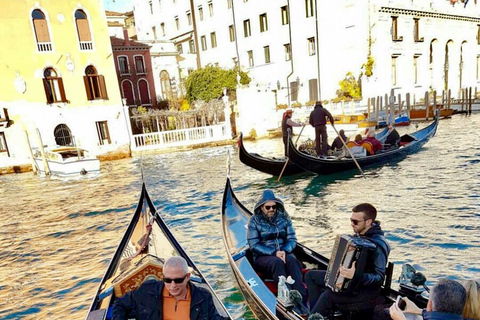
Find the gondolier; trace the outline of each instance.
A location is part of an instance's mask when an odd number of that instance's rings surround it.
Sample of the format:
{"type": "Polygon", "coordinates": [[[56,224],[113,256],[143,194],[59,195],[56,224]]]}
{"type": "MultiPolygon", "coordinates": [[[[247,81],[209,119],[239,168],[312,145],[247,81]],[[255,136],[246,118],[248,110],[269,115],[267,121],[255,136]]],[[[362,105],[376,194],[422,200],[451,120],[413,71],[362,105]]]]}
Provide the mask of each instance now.
{"type": "Polygon", "coordinates": [[[287,156],[288,144],[288,130],[292,131],[292,127],[300,127],[304,125],[299,123],[298,123],[292,120],[293,109],[289,107],[288,107],[283,115],[282,120],[282,132],[284,147],[284,152],[285,156],[287,156]]]}
{"type": "Polygon", "coordinates": [[[328,138],[326,126],[327,121],[327,117],[332,125],[334,125],[334,120],[330,112],[322,106],[321,102],[317,101],[315,104],[315,109],[311,112],[309,122],[315,129],[316,152],[319,157],[323,155],[327,155],[328,147],[327,140],[328,138]]]}

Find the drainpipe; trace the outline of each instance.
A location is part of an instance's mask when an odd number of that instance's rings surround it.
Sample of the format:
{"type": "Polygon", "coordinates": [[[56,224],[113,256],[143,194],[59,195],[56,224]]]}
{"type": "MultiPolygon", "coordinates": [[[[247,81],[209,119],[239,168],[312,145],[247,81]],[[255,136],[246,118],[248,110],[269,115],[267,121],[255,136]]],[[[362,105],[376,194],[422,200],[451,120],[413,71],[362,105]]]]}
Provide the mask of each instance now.
{"type": "Polygon", "coordinates": [[[199,48],[198,37],[196,22],[196,17],[194,5],[194,1],[192,0],[190,0],[190,5],[192,16],[193,27],[194,37],[194,41],[196,53],[197,69],[201,69],[200,50],[199,48]]]}
{"type": "Polygon", "coordinates": [[[291,71],[287,76],[286,78],[287,82],[287,93],[288,101],[288,105],[289,107],[291,102],[290,99],[290,84],[289,79],[292,75],[294,73],[293,52],[293,46],[291,32],[291,26],[292,22],[290,13],[291,9],[290,4],[290,0],[287,0],[288,11],[289,29],[290,51],[291,49],[290,55],[291,67],[291,71]]]}
{"type": "Polygon", "coordinates": [[[238,44],[238,39],[236,30],[235,8],[234,10],[234,0],[230,0],[232,1],[232,12],[233,24],[235,40],[236,51],[237,59],[237,65],[240,71],[240,62],[238,44]]]}
{"type": "Polygon", "coordinates": [[[318,8],[317,4],[318,4],[317,0],[315,0],[315,15],[316,35],[316,41],[317,61],[317,74],[318,82],[317,80],[318,92],[318,101],[321,101],[321,87],[320,78],[320,60],[319,43],[320,43],[319,39],[318,16],[318,8]]]}

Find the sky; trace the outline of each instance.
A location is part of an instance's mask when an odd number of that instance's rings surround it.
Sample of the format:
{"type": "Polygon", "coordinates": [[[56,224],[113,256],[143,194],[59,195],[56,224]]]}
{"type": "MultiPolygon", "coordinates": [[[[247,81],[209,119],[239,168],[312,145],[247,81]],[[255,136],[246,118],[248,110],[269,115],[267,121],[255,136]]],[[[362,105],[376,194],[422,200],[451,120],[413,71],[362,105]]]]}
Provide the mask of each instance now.
{"type": "Polygon", "coordinates": [[[124,12],[132,10],[133,7],[132,0],[103,0],[105,10],[112,11],[120,12],[124,12]]]}

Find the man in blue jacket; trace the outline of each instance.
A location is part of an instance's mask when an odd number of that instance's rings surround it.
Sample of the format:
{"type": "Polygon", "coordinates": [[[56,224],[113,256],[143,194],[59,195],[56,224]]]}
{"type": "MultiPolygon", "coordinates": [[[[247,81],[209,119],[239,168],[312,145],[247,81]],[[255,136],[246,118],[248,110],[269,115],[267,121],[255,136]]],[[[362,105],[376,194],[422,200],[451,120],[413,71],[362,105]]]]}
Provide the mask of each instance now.
{"type": "MultiPolygon", "coordinates": [[[[308,290],[311,313],[319,313],[325,317],[329,316],[333,310],[334,304],[356,304],[364,302],[367,304],[381,294],[381,287],[385,279],[386,268],[390,247],[385,238],[384,233],[380,226],[380,222],[376,220],[377,212],[375,207],[368,203],[363,203],[353,207],[350,221],[355,235],[361,236],[370,239],[377,247],[368,257],[364,272],[359,282],[357,289],[353,292],[334,292],[325,286],[325,271],[314,270],[306,273],[306,282],[308,290]]],[[[348,279],[353,279],[356,270],[354,262],[351,268],[340,267],[340,275],[348,279]]]]}
{"type": "Polygon", "coordinates": [[[175,256],[168,259],[165,263],[163,269],[164,278],[163,281],[151,280],[147,280],[137,289],[127,293],[122,297],[116,300],[113,309],[113,320],[125,320],[133,318],[139,320],[199,320],[220,320],[225,319],[218,312],[215,307],[210,292],[191,283],[187,263],[183,257],[175,256]]]}
{"type": "Polygon", "coordinates": [[[316,152],[319,157],[322,155],[327,155],[328,147],[328,138],[327,131],[326,127],[327,119],[328,118],[331,124],[334,125],[334,120],[330,112],[322,106],[321,102],[317,101],[313,110],[310,115],[309,122],[315,129],[316,152]]]}

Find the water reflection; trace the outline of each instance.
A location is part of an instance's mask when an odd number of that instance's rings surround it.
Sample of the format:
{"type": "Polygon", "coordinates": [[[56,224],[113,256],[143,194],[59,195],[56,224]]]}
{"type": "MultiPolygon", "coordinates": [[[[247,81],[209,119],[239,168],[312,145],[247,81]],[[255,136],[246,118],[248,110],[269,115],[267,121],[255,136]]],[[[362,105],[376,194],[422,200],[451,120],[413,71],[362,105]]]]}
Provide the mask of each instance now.
{"type": "MultiPolygon", "coordinates": [[[[321,177],[304,174],[293,177],[283,177],[281,181],[247,167],[239,162],[235,149],[230,146],[159,155],[150,155],[102,164],[102,175],[74,180],[44,179],[28,174],[0,176],[1,217],[0,266],[0,319],[83,319],[98,285],[135,209],[141,189],[141,170],[151,196],[171,230],[226,304],[233,315],[241,319],[254,319],[243,301],[225,255],[220,230],[220,206],[225,180],[225,166],[227,150],[232,151],[232,184],[238,198],[251,209],[263,189],[272,188],[284,201],[296,228],[298,238],[308,246],[329,257],[335,234],[352,232],[348,220],[351,208],[359,202],[371,202],[377,207],[382,225],[393,248],[390,258],[396,265],[394,277],[398,277],[401,264],[407,262],[423,265],[430,285],[441,277],[478,278],[480,254],[479,226],[480,170],[480,146],[476,143],[480,126],[480,114],[470,117],[458,116],[441,121],[437,134],[420,152],[396,163],[379,168],[366,170],[366,180],[355,170],[333,176],[321,177]]],[[[280,155],[284,147],[279,139],[248,142],[248,150],[265,155],[280,155]]]]}

